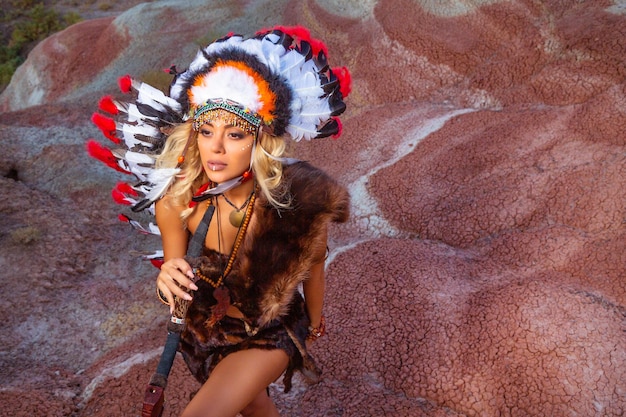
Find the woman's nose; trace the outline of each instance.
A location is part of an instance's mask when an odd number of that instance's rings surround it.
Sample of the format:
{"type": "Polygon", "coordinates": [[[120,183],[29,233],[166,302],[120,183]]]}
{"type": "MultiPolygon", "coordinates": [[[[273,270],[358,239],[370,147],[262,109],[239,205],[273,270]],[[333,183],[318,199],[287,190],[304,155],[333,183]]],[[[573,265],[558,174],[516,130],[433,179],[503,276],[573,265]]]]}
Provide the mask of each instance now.
{"type": "Polygon", "coordinates": [[[225,133],[224,131],[220,129],[216,129],[213,133],[213,137],[211,141],[211,150],[217,153],[220,153],[224,151],[224,145],[225,133]]]}

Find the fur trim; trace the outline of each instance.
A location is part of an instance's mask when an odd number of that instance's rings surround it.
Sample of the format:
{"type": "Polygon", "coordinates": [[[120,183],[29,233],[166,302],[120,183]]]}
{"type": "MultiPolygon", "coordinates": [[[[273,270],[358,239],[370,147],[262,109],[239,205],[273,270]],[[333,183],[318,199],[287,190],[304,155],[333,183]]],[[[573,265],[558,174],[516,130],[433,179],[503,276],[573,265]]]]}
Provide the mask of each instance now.
{"type": "MultiPolygon", "coordinates": [[[[320,260],[315,258],[326,249],[326,228],[330,222],[346,222],[349,214],[349,195],[347,191],[323,172],[304,162],[300,162],[284,167],[284,180],[288,183],[293,208],[281,211],[274,207],[261,195],[255,200],[254,215],[230,273],[224,280],[229,289],[232,304],[241,310],[252,327],[263,327],[275,319],[287,317],[290,313],[291,304],[299,285],[308,278],[311,266],[320,260]]],[[[192,267],[199,267],[203,274],[210,277],[219,277],[220,254],[208,250],[206,256],[188,259],[192,267]]],[[[200,303],[205,307],[196,306],[209,312],[215,302],[209,293],[206,299],[196,299],[193,304],[200,303]]]]}
{"type": "Polygon", "coordinates": [[[284,168],[285,180],[289,182],[293,208],[288,210],[277,210],[260,196],[255,204],[254,221],[250,225],[235,265],[238,269],[231,274],[231,289],[233,301],[251,321],[262,326],[277,318],[288,314],[291,301],[299,285],[308,278],[311,266],[318,260],[314,258],[316,254],[323,253],[326,246],[325,231],[329,222],[346,222],[349,214],[349,196],[346,190],[323,172],[306,163],[302,162],[284,168]]]}

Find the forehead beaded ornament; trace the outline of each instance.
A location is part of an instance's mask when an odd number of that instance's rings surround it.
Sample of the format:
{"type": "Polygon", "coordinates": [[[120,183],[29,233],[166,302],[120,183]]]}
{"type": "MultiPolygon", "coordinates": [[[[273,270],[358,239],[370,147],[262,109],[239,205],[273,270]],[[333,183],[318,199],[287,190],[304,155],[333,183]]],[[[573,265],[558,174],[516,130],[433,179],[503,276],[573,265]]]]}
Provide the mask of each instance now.
{"type": "Polygon", "coordinates": [[[197,132],[203,124],[211,122],[216,119],[221,119],[226,123],[237,127],[243,130],[248,134],[256,134],[257,130],[260,125],[260,119],[250,112],[248,112],[236,103],[225,100],[214,100],[206,103],[200,106],[194,111],[193,120],[193,128],[197,132]]]}
{"type": "MultiPolygon", "coordinates": [[[[105,97],[100,101],[100,110],[110,114],[94,113],[92,120],[113,144],[113,149],[91,139],[87,144],[88,152],[114,169],[136,176],[136,183],[119,183],[112,192],[116,202],[130,205],[133,211],[152,210],[154,202],[164,194],[184,164],[184,154],[180,156],[177,167],[155,169],[155,160],[163,147],[171,127],[190,121],[195,132],[203,124],[219,117],[249,133],[257,135],[264,133],[297,141],[339,136],[341,132],[340,116],[345,110],[344,98],[350,93],[351,75],[345,67],[330,68],[327,49],[322,42],[312,37],[304,27],[277,27],[261,31],[251,38],[230,34],[201,49],[185,71],[179,72],[173,66],[169,71],[175,76],[168,95],[147,84],[127,76],[120,79],[121,91],[134,94],[134,98],[127,102],[105,97]]],[[[242,182],[245,178],[239,177],[204,192],[211,195],[219,194],[242,182]]]]}

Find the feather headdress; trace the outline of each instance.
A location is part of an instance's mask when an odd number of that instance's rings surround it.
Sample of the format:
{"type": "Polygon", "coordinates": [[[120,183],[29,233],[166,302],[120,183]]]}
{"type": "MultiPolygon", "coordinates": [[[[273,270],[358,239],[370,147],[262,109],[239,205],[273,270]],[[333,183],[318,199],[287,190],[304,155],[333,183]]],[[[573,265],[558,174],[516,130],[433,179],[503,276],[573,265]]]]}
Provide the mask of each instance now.
{"type": "Polygon", "coordinates": [[[179,75],[171,87],[170,95],[193,113],[196,118],[201,115],[196,110],[228,100],[237,103],[242,110],[254,116],[257,122],[250,122],[276,136],[290,135],[295,141],[340,135],[341,127],[338,116],[344,112],[346,107],[343,100],[350,92],[350,75],[346,68],[331,68],[328,63],[327,50],[323,43],[311,37],[308,31],[301,27],[290,28],[277,27],[271,30],[261,31],[254,37],[246,39],[238,35],[230,35],[209,45],[198,53],[187,70],[179,75]]]}
{"type": "MultiPolygon", "coordinates": [[[[168,95],[155,88],[126,76],[120,79],[120,89],[126,93],[134,93],[133,100],[125,102],[106,97],[101,100],[98,108],[109,115],[95,113],[92,120],[113,144],[113,150],[91,139],[87,145],[88,153],[116,170],[135,176],[137,180],[134,184],[118,184],[112,193],[116,202],[131,205],[132,211],[153,210],[153,205],[167,190],[181,170],[182,159],[176,168],[156,169],[155,162],[167,139],[167,132],[174,126],[192,119],[192,124],[196,130],[217,113],[225,111],[237,116],[249,134],[261,130],[275,136],[289,137],[297,141],[341,135],[341,125],[339,117],[345,110],[344,98],[350,93],[350,72],[345,68],[331,68],[328,63],[327,48],[322,42],[311,37],[310,33],[304,27],[276,27],[269,30],[264,30],[247,39],[239,35],[229,35],[216,41],[199,51],[187,70],[178,73],[173,66],[169,72],[175,75],[168,95]]],[[[223,192],[227,184],[221,184],[207,193],[223,192]]],[[[144,231],[154,231],[154,227],[137,227],[144,231]]],[[[230,185],[239,183],[242,179],[233,179],[230,185]]]]}

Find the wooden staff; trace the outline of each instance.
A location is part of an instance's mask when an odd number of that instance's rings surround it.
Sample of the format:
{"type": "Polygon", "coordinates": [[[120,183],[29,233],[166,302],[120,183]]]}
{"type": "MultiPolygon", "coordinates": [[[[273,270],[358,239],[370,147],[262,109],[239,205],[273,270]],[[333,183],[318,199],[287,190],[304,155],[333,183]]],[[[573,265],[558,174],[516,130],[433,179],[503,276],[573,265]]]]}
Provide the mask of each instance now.
{"type": "MultiPolygon", "coordinates": [[[[174,311],[167,325],[167,336],[164,348],[156,371],[153,375],[144,393],[144,400],[142,410],[142,417],[161,417],[163,413],[165,400],[164,393],[167,384],[167,380],[177,352],[181,334],[185,327],[185,318],[190,301],[182,299],[178,297],[174,297],[174,311]]],[[[187,255],[193,257],[197,257],[201,255],[209,224],[211,220],[215,207],[211,204],[206,211],[188,247],[187,255]]]]}

